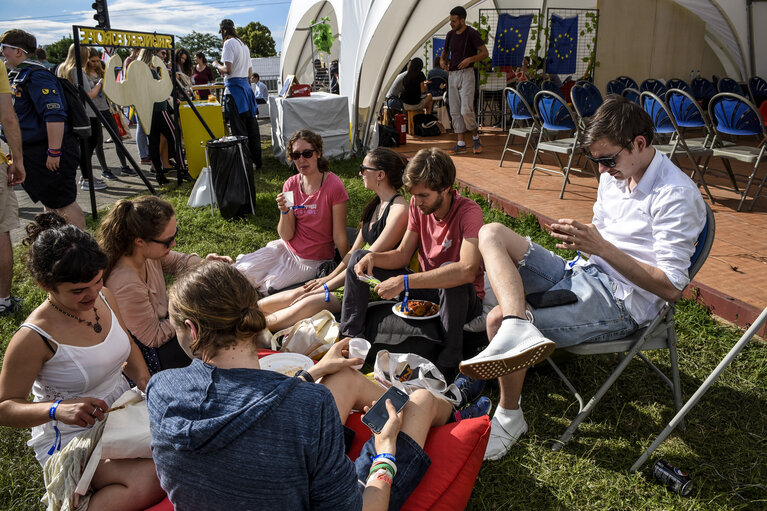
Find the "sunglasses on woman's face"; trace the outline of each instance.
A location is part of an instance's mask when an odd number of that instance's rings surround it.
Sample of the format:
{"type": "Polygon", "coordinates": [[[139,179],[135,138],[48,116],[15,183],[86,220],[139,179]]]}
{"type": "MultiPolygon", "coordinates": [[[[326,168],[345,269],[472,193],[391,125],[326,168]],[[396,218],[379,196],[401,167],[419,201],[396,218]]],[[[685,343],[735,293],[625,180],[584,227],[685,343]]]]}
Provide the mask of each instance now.
{"type": "Polygon", "coordinates": [[[364,175],[366,171],[378,171],[382,169],[375,168],[366,166],[362,164],[360,166],[360,175],[364,175]]]}
{"type": "Polygon", "coordinates": [[[303,159],[308,159],[312,157],[316,150],[312,150],[308,149],[303,151],[297,152],[299,151],[289,153],[291,160],[296,161],[301,157],[305,158],[303,159]]]}
{"type": "Polygon", "coordinates": [[[148,241],[153,242],[162,245],[167,249],[169,249],[176,238],[178,234],[178,225],[173,236],[167,240],[161,240],[151,239],[148,241]]]}
{"type": "Polygon", "coordinates": [[[605,166],[609,168],[614,168],[617,164],[616,159],[621,152],[625,149],[631,145],[631,141],[630,143],[623,147],[618,152],[611,156],[607,157],[594,157],[589,154],[586,155],[586,158],[598,165],[600,164],[605,166]]]}

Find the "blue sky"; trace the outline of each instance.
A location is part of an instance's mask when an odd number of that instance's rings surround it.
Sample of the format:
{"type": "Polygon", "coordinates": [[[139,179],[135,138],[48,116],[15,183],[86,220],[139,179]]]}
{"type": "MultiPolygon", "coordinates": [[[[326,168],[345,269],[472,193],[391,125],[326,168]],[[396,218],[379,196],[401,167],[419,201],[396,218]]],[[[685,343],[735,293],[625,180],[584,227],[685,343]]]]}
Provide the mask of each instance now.
{"type": "MultiPolygon", "coordinates": [[[[231,18],[238,27],[252,21],[258,21],[269,28],[276,43],[276,50],[280,51],[290,4],[288,0],[107,0],[112,28],[186,35],[192,31],[216,33],[220,19],[231,18]]],[[[65,35],[72,36],[72,25],[94,26],[92,0],[26,0],[13,2],[3,0],[0,4],[0,33],[11,28],[19,28],[35,34],[40,45],[50,44],[65,35]]]]}

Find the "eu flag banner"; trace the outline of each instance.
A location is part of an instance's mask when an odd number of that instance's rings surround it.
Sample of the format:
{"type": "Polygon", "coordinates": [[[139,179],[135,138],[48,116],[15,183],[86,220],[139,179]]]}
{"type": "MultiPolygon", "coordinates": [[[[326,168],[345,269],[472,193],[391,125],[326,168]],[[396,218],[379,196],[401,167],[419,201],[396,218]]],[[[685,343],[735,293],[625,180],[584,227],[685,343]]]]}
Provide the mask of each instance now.
{"type": "Polygon", "coordinates": [[[495,34],[495,40],[492,50],[492,66],[520,66],[525,55],[525,50],[527,43],[529,30],[532,22],[532,15],[511,16],[513,15],[502,13],[499,17],[495,34]]]}
{"type": "Polygon", "coordinates": [[[578,16],[567,18],[563,18],[556,15],[551,15],[549,46],[546,64],[546,72],[557,74],[571,74],[576,71],[577,59],[578,31],[578,16]]]}
{"type": "Polygon", "coordinates": [[[433,55],[433,62],[438,63],[443,51],[445,44],[445,38],[439,38],[435,37],[432,39],[433,55]]]}

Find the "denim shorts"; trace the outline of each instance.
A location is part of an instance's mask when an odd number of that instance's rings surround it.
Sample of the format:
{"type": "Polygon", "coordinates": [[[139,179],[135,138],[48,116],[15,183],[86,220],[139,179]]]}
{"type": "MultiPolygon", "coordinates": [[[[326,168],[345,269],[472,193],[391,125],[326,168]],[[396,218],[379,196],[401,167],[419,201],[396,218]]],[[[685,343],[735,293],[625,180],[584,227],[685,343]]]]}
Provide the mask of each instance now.
{"type": "Polygon", "coordinates": [[[616,284],[596,265],[588,264],[575,266],[571,269],[567,267],[567,262],[561,257],[530,241],[530,249],[520,263],[519,271],[526,294],[559,289],[571,290],[579,298],[576,303],[566,305],[535,309],[531,307],[535,326],[548,338],[555,342],[558,347],[567,347],[586,342],[596,342],[620,339],[634,332],[639,327],[628,313],[622,300],[615,297],[616,284]]]}
{"type": "MultiPolygon", "coordinates": [[[[418,485],[425,474],[431,463],[430,458],[420,446],[407,434],[400,432],[396,442],[396,456],[397,474],[393,479],[388,510],[399,510],[418,485]]],[[[358,479],[363,485],[367,480],[369,471],[372,465],[371,456],[375,456],[376,452],[374,442],[375,438],[373,435],[363,446],[359,456],[355,461],[356,472],[358,479]]]]}

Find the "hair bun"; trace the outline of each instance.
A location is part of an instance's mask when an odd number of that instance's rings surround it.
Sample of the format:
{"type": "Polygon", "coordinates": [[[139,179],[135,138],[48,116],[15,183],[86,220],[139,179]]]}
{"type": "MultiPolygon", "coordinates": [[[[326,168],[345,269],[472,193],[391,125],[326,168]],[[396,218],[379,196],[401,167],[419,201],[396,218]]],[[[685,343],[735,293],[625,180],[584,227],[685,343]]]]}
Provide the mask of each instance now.
{"type": "Polygon", "coordinates": [[[42,233],[50,229],[56,229],[67,225],[67,223],[61,216],[54,212],[47,212],[36,215],[34,221],[26,226],[25,230],[27,235],[23,241],[23,244],[28,246],[35,242],[42,233]]]}

